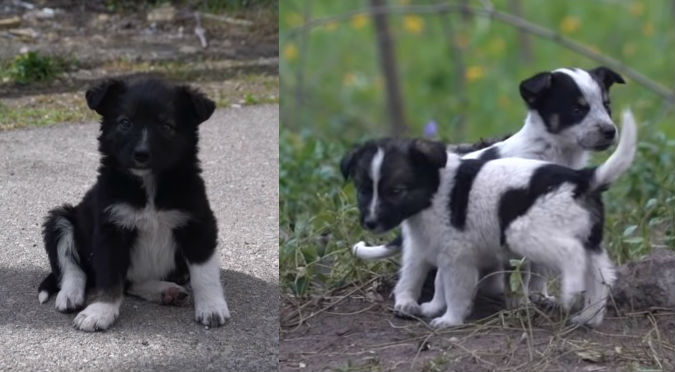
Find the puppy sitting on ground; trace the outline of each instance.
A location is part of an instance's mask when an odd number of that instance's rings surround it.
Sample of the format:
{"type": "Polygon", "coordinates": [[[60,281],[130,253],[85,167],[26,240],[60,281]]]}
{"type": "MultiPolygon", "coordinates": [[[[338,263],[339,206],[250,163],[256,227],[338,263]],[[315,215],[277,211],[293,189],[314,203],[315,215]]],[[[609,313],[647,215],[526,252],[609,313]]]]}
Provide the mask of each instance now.
{"type": "Polygon", "coordinates": [[[102,116],[98,140],[101,157],[97,181],[77,206],[64,205],[50,211],[44,224],[44,241],[52,271],[39,286],[39,301],[44,304],[53,293],[58,292],[55,302],[56,309],[65,313],[84,307],[87,292],[91,292],[96,298],[74,318],[75,328],[86,331],[104,330],[110,327],[118,315],[124,292],[158,303],[179,305],[186,302],[188,293],[182,285],[189,279],[193,292],[196,321],[208,326],[221,326],[230,316],[220,280],[219,263],[217,251],[217,224],[208,202],[197,156],[198,126],[212,115],[216,105],[210,100],[188,86],[174,86],[155,79],[144,79],[135,81],[108,80],[86,91],[87,105],[102,116]]]}
{"type": "MultiPolygon", "coordinates": [[[[536,74],[520,83],[520,94],[529,109],[524,125],[518,132],[506,139],[492,144],[484,143],[478,148],[462,148],[450,147],[450,151],[462,153],[465,159],[480,159],[485,160],[508,157],[517,157],[544,160],[576,169],[584,167],[591,152],[606,150],[615,140],[616,128],[611,118],[609,90],[614,83],[623,84],[624,80],[619,74],[606,67],[598,67],[587,71],[577,68],[563,68],[536,74]]],[[[423,259],[404,254],[401,279],[394,292],[396,298],[395,311],[405,314],[420,314],[420,308],[417,302],[423,282],[429,268],[423,259]]],[[[385,245],[369,246],[362,241],[354,245],[353,252],[358,257],[366,259],[378,259],[392,256],[401,250],[405,235],[399,235],[395,240],[385,245]]],[[[552,300],[547,291],[545,269],[533,264],[531,268],[530,292],[537,298],[552,300]]],[[[502,276],[493,274],[486,277],[481,286],[490,294],[504,293],[502,276]]],[[[485,272],[502,271],[500,266],[485,272]]]]}
{"type": "MultiPolygon", "coordinates": [[[[358,202],[363,227],[380,234],[402,224],[404,253],[439,268],[436,290],[441,291],[445,313],[431,322],[432,326],[443,327],[461,324],[470,309],[480,270],[502,266],[509,258],[526,257],[536,264],[558,272],[562,276],[561,297],[563,307],[569,311],[578,296],[585,295],[584,308],[571,321],[594,326],[602,322],[608,290],[614,279],[613,266],[601,244],[604,215],[601,193],[629,167],[634,156],[636,144],[636,130],[632,115],[627,111],[623,117],[623,129],[617,149],[605,163],[596,168],[577,170],[543,161],[517,158],[507,158],[488,161],[481,159],[464,159],[459,155],[447,152],[445,144],[422,140],[386,139],[367,142],[348,153],[340,163],[344,177],[353,179],[358,192],[358,202]]],[[[444,308],[423,306],[423,316],[435,316],[444,308]]]]}

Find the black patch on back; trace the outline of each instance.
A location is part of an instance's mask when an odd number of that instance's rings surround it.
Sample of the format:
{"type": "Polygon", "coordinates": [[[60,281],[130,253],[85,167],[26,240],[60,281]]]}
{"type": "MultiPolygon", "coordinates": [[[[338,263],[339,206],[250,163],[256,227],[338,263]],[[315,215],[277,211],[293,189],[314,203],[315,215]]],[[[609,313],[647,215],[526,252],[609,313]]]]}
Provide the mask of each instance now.
{"type": "Polygon", "coordinates": [[[470,191],[475,178],[480,170],[486,162],[479,159],[463,159],[457,169],[454,179],[454,184],[450,194],[448,209],[449,208],[451,224],[458,229],[463,229],[465,225],[470,191]]]}
{"type": "Polygon", "coordinates": [[[483,161],[487,161],[491,160],[498,159],[500,158],[500,154],[498,148],[496,147],[491,147],[483,152],[479,158],[479,159],[483,161]]]}
{"type": "MultiPolygon", "coordinates": [[[[576,170],[554,164],[547,164],[536,169],[531,178],[528,186],[524,188],[516,188],[509,190],[503,194],[500,200],[498,214],[500,225],[500,238],[501,244],[505,244],[505,238],[504,233],[506,229],[515,219],[525,214],[540,196],[550,193],[564,183],[570,183],[575,185],[574,198],[578,198],[583,195],[583,201],[591,207],[597,209],[597,202],[601,206],[602,202],[599,196],[601,191],[597,191],[590,194],[586,194],[595,171],[595,168],[588,168],[580,170],[576,170]]],[[[602,219],[600,219],[600,241],[602,232],[602,219]]],[[[597,236],[592,238],[596,240],[597,236]]]]}

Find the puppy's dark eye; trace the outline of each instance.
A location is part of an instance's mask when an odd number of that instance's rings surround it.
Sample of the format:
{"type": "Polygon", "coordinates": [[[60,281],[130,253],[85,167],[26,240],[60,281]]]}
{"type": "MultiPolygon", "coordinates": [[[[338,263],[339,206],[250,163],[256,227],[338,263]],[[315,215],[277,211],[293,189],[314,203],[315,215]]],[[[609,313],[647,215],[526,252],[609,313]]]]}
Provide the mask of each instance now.
{"type": "Polygon", "coordinates": [[[175,129],[172,125],[167,122],[165,122],[161,124],[161,127],[162,129],[165,133],[173,135],[175,133],[175,129]]]}
{"type": "Polygon", "coordinates": [[[575,104],[572,109],[572,113],[576,116],[579,116],[585,114],[587,110],[587,107],[579,104],[575,104]]]}
{"type": "Polygon", "coordinates": [[[123,131],[126,131],[132,128],[132,123],[129,119],[125,118],[122,118],[118,120],[118,128],[123,131]]]}
{"type": "Polygon", "coordinates": [[[392,196],[400,196],[406,193],[407,191],[407,189],[405,187],[401,186],[397,186],[390,189],[389,190],[389,194],[392,196]]]}

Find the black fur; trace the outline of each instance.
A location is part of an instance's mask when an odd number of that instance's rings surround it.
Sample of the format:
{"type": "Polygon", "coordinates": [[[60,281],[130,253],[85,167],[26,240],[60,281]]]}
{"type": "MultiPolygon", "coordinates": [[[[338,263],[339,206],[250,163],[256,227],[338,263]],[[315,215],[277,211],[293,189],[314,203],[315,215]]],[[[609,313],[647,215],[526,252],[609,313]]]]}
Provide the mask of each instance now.
{"type": "Polygon", "coordinates": [[[479,158],[479,159],[483,161],[487,161],[497,159],[499,159],[501,156],[497,147],[491,147],[483,152],[479,158]]]}
{"type": "Polygon", "coordinates": [[[500,234],[501,244],[505,243],[505,231],[515,219],[525,214],[540,196],[550,193],[564,183],[575,184],[574,197],[580,199],[595,218],[593,231],[586,244],[587,248],[592,250],[599,249],[599,244],[602,240],[603,212],[600,190],[587,193],[596,168],[588,168],[580,170],[576,170],[553,164],[547,164],[535,170],[527,187],[512,189],[504,193],[500,199],[498,214],[500,225],[500,234]]]}
{"type": "Polygon", "coordinates": [[[469,199],[469,194],[471,190],[474,179],[486,162],[478,159],[468,159],[466,160],[461,160],[454,177],[454,184],[451,190],[450,197],[448,201],[448,208],[450,212],[450,220],[452,225],[460,230],[464,228],[467,214],[467,210],[469,199]]]}
{"type": "Polygon", "coordinates": [[[100,83],[87,91],[86,96],[89,107],[102,115],[100,135],[98,139],[101,159],[96,182],[77,206],[64,205],[49,212],[43,230],[45,245],[52,271],[38,288],[52,294],[57,291],[61,273],[57,255],[57,246],[64,233],[60,227],[65,221],[72,226],[75,249],[79,258],[76,262],[87,275],[87,288],[94,288],[102,295],[112,297],[121,295],[130,263],[130,252],[137,237],[136,228],[124,228],[112,222],[110,214],[106,210],[109,206],[124,203],[136,208],[142,208],[149,202],[140,177],[132,174],[131,169],[144,169],[154,176],[156,187],[154,202],[157,210],[177,210],[188,215],[189,219],[185,225],[173,230],[176,247],[175,268],[160,279],[186,282],[187,278],[187,263],[202,263],[214,253],[217,240],[217,224],[208,202],[197,156],[198,148],[198,125],[210,117],[215,108],[214,103],[200,93],[186,86],[174,86],[155,79],[143,79],[131,81],[110,80],[100,83]],[[145,130],[147,143],[143,150],[147,152],[147,161],[139,166],[138,159],[139,144],[145,130]]]}
{"type": "Polygon", "coordinates": [[[477,151],[493,145],[497,143],[505,140],[513,134],[508,134],[500,138],[490,138],[486,139],[482,138],[477,142],[472,144],[457,144],[448,146],[448,150],[454,153],[462,155],[477,151]]]}
{"type": "Polygon", "coordinates": [[[412,140],[387,138],[368,142],[357,147],[344,156],[341,162],[341,169],[345,178],[352,178],[357,190],[357,195],[360,212],[361,224],[366,228],[382,231],[387,231],[397,226],[406,218],[430,206],[431,202],[430,196],[437,190],[440,181],[438,169],[445,165],[447,158],[445,144],[424,140],[412,140]],[[370,165],[379,148],[383,149],[385,158],[381,172],[382,178],[378,184],[378,194],[380,198],[378,226],[367,226],[365,219],[371,201],[373,197],[372,182],[370,175],[370,165]]]}

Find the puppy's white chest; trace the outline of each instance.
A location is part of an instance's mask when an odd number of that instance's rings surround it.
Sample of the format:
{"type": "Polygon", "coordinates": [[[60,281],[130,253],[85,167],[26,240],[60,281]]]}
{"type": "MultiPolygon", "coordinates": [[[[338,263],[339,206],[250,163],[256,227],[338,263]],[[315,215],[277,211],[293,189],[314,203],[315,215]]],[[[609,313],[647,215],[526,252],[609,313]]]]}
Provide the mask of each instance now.
{"type": "Polygon", "coordinates": [[[124,202],[110,206],[108,210],[112,221],[120,226],[131,229],[135,229],[137,234],[135,241],[130,253],[130,263],[127,273],[127,279],[133,282],[141,282],[149,280],[159,280],[166,276],[175,267],[175,251],[176,247],[173,235],[173,230],[185,224],[189,218],[188,214],[175,210],[157,210],[151,203],[140,209],[132,207],[124,202]]]}

